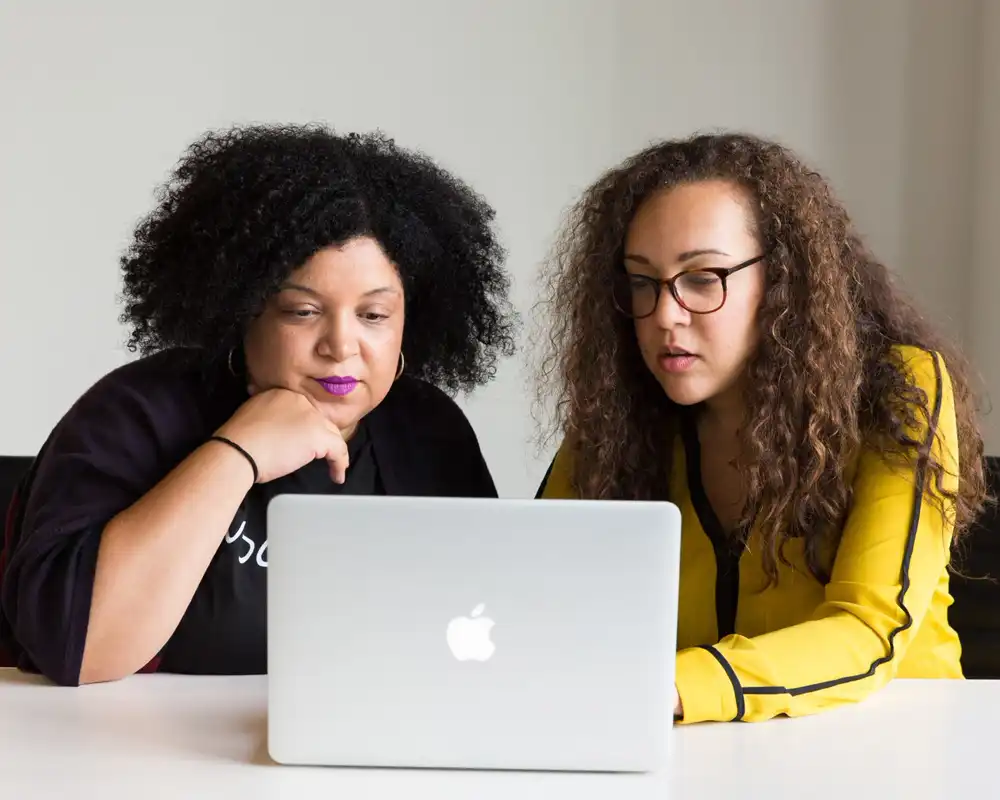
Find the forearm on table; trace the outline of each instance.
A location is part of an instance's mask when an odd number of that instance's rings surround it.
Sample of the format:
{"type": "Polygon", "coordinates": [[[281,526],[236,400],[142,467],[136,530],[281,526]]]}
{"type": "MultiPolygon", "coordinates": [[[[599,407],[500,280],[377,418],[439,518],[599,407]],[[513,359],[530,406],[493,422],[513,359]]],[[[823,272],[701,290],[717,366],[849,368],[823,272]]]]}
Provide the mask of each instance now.
{"type": "Polygon", "coordinates": [[[140,670],[164,645],[178,625],[253,480],[253,471],[242,454],[222,443],[208,442],[190,455],[140,500],[113,518],[103,530],[98,552],[87,632],[79,683],[88,683],[119,679],[140,670]]]}

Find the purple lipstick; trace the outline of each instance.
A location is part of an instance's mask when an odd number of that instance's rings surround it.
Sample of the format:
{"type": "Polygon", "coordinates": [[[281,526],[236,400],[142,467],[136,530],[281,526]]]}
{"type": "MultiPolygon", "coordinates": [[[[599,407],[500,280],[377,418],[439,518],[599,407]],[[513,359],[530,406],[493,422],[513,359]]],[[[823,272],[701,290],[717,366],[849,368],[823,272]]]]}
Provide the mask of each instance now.
{"type": "Polygon", "coordinates": [[[332,376],[316,380],[329,394],[337,396],[345,396],[351,393],[358,385],[358,380],[351,376],[332,376]]]}

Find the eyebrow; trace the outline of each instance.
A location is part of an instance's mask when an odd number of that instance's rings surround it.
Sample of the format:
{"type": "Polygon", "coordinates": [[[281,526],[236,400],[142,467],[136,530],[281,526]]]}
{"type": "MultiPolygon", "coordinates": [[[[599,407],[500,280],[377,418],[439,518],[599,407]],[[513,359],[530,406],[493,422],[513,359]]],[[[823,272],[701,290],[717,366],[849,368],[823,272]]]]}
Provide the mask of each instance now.
{"type": "MultiPolygon", "coordinates": [[[[315,297],[320,297],[320,293],[315,290],[303,285],[294,283],[284,283],[279,287],[279,291],[290,290],[300,291],[315,297]]],[[[362,296],[367,297],[385,293],[398,294],[398,290],[391,286],[383,286],[365,292],[362,296]]]]}
{"type": "MultiPolygon", "coordinates": [[[[716,255],[729,256],[730,254],[720,250],[709,248],[704,248],[685,251],[678,255],[677,260],[681,262],[685,262],[704,255],[716,255]]],[[[639,254],[626,253],[623,259],[632,261],[649,266],[655,266],[651,260],[646,257],[639,254]]]]}

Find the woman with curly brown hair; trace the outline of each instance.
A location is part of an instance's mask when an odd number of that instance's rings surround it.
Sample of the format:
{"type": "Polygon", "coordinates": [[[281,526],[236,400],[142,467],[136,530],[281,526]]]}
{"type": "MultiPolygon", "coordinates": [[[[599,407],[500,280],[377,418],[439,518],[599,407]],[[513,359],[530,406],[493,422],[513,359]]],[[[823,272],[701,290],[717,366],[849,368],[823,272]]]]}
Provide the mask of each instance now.
{"type": "Polygon", "coordinates": [[[985,499],[982,452],[967,364],[895,289],[887,269],[870,253],[824,179],[782,146],[747,135],[704,135],[650,146],[604,176],[585,193],[557,249],[546,307],[555,325],[541,375],[556,382],[557,419],[563,440],[538,494],[547,498],[670,500],[683,514],[675,715],[682,722],[765,719],[809,714],[861,699],[895,677],[961,677],[959,638],[948,623],[950,551],[985,499]]]}

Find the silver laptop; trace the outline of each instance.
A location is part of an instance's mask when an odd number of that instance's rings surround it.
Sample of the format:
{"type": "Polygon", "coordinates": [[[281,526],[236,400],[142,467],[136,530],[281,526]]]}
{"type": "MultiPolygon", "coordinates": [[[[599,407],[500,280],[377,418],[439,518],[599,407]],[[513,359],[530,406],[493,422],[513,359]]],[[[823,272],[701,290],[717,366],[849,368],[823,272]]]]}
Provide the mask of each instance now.
{"type": "Polygon", "coordinates": [[[278,763],[341,766],[639,772],[656,772],[665,764],[672,721],[680,534],[680,511],[669,503],[281,495],[268,507],[268,752],[278,763]]]}

